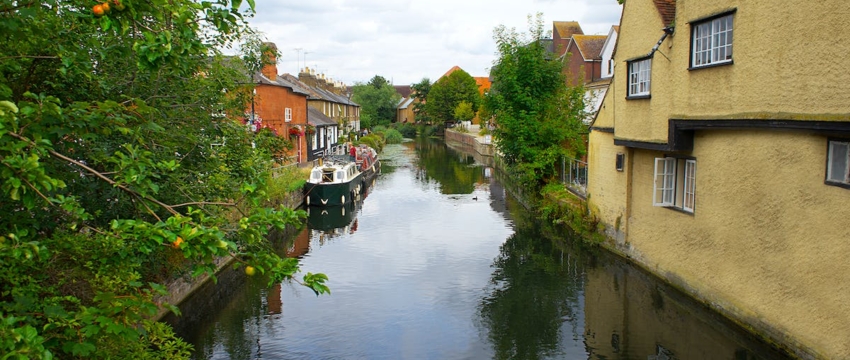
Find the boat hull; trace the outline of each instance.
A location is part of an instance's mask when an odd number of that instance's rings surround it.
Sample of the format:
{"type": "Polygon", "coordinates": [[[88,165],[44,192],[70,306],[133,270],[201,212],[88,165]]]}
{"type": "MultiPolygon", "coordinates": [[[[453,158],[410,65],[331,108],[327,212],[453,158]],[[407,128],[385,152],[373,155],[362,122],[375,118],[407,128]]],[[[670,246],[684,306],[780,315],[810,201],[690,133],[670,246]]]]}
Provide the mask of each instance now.
{"type": "Polygon", "coordinates": [[[340,183],[324,183],[316,184],[307,182],[303,189],[305,199],[305,203],[309,206],[334,206],[343,205],[352,202],[362,189],[363,175],[364,174],[360,173],[348,182],[340,183]]]}

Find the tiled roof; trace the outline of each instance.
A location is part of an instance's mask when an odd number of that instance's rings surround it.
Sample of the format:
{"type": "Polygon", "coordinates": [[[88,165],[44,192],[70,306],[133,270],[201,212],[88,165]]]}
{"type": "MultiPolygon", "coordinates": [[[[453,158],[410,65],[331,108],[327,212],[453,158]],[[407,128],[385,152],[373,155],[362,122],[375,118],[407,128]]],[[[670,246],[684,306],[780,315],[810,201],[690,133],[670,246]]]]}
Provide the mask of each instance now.
{"type": "Polygon", "coordinates": [[[569,39],[573,35],[577,34],[582,35],[584,34],[578,22],[574,21],[554,21],[553,26],[556,32],[553,32],[553,37],[557,36],[562,39],[569,39]]]}
{"type": "Polygon", "coordinates": [[[491,82],[489,78],[487,77],[474,77],[475,80],[479,90],[479,93],[482,95],[487,91],[489,90],[491,86],[491,82]]]}
{"type": "Polygon", "coordinates": [[[310,96],[309,91],[279,76],[274,80],[269,79],[261,73],[256,73],[253,77],[254,82],[258,84],[262,84],[290,88],[293,92],[298,94],[310,96]]]}
{"type": "Polygon", "coordinates": [[[573,39],[580,51],[585,61],[601,59],[601,51],[607,37],[607,35],[573,35],[573,39]]]}
{"type": "Polygon", "coordinates": [[[398,106],[396,107],[399,109],[406,109],[411,105],[414,100],[414,98],[410,97],[412,98],[402,98],[400,101],[398,106]]]}
{"type": "Polygon", "coordinates": [[[661,17],[664,26],[672,25],[675,19],[675,14],[676,0],[653,0],[654,3],[661,17]]]}
{"type": "Polygon", "coordinates": [[[613,78],[609,77],[607,78],[599,79],[584,85],[586,89],[602,88],[607,87],[610,83],[612,79],[613,78]]]}
{"type": "Polygon", "coordinates": [[[322,100],[347,105],[352,105],[356,106],[358,105],[346,97],[318,87],[310,86],[299,80],[293,75],[287,73],[278,77],[278,79],[282,79],[299,87],[309,94],[309,100],[322,100]]]}
{"type": "Polygon", "coordinates": [[[331,119],[320,111],[312,107],[308,107],[308,124],[315,126],[324,126],[337,125],[336,121],[331,119]]]}
{"type": "Polygon", "coordinates": [[[409,85],[394,85],[396,92],[400,94],[403,98],[409,97],[412,91],[411,86],[409,85]]]}
{"type": "Polygon", "coordinates": [[[448,70],[445,74],[440,77],[441,78],[446,77],[452,73],[458,70],[460,70],[462,69],[458,66],[453,66],[452,68],[448,70]]]}

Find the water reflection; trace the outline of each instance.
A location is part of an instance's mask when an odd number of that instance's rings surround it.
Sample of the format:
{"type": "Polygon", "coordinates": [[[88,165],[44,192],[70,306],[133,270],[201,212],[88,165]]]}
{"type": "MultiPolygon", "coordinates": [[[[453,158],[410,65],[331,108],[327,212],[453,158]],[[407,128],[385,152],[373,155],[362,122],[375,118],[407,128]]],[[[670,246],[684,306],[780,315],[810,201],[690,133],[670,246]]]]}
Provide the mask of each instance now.
{"type": "Polygon", "coordinates": [[[621,260],[598,249],[585,249],[569,232],[538,222],[507,193],[493,172],[442,144],[429,141],[389,146],[382,155],[384,172],[369,192],[368,198],[345,208],[311,209],[308,228],[278,242],[278,253],[302,259],[303,269],[328,273],[332,295],[316,297],[308,290],[286,283],[268,289],[262,276],[246,277],[243,272],[227,270],[219,276],[219,284],[205,287],[182,305],[183,318],[170,320],[179,334],[196,346],[195,359],[565,359],[777,359],[783,356],[695,302],[621,260]]]}
{"type": "Polygon", "coordinates": [[[418,167],[417,178],[424,182],[437,181],[440,185],[441,194],[471,194],[475,189],[476,184],[485,184],[484,172],[473,156],[449,148],[443,141],[429,138],[423,138],[415,142],[407,143],[415,147],[418,167]]]}

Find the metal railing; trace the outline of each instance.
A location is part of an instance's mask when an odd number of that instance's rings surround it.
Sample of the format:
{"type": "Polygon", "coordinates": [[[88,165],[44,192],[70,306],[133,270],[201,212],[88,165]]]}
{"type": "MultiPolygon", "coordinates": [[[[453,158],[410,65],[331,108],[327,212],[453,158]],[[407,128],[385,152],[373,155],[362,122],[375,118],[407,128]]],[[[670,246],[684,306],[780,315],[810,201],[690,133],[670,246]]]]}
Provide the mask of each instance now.
{"type": "Polygon", "coordinates": [[[288,164],[274,167],[271,170],[271,174],[272,178],[276,178],[278,177],[289,168],[297,167],[300,164],[296,163],[292,163],[288,164]]]}
{"type": "Polygon", "coordinates": [[[586,196],[587,192],[587,182],[588,166],[586,162],[570,158],[562,158],[560,169],[560,178],[562,183],[570,190],[582,196],[586,196]]]}

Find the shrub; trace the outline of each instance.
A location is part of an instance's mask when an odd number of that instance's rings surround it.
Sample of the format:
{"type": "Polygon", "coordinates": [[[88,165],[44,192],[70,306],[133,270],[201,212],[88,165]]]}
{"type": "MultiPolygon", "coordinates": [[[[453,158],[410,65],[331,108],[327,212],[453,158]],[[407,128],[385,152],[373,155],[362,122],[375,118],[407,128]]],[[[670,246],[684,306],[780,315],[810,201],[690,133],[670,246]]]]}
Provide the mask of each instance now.
{"type": "Polygon", "coordinates": [[[380,152],[383,148],[385,144],[383,137],[380,136],[373,133],[363,137],[361,137],[359,142],[371,147],[380,152]]]}
{"type": "Polygon", "coordinates": [[[404,137],[400,132],[394,129],[389,129],[385,131],[385,140],[387,144],[396,144],[401,143],[404,137]]]}
{"type": "Polygon", "coordinates": [[[403,124],[398,124],[395,127],[396,130],[401,133],[402,136],[406,138],[415,138],[417,134],[417,128],[415,125],[407,123],[401,123],[403,124]]]}

